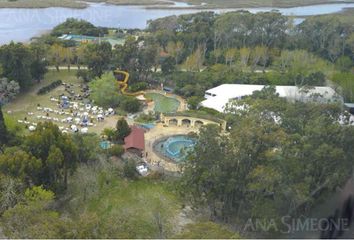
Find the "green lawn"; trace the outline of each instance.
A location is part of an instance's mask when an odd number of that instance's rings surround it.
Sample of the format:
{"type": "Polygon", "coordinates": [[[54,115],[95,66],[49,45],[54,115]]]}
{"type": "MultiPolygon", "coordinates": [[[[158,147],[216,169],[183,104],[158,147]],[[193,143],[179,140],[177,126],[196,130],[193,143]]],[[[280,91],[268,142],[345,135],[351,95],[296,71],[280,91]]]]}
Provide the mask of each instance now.
{"type": "Polygon", "coordinates": [[[37,95],[37,91],[42,87],[48,85],[48,84],[57,80],[61,80],[66,83],[80,84],[82,82],[76,78],[76,70],[72,70],[69,72],[65,70],[58,72],[54,70],[49,70],[42,81],[38,84],[36,84],[31,88],[25,92],[19,94],[15,100],[8,104],[4,106],[4,112],[10,111],[12,112],[9,117],[16,119],[24,119],[25,116],[30,120],[36,121],[35,116],[30,117],[26,114],[29,112],[34,112],[35,114],[39,114],[37,111],[37,103],[44,107],[48,107],[55,108],[57,103],[50,101],[50,96],[56,96],[64,92],[64,87],[61,86],[44,95],[37,95]]]}
{"type": "Polygon", "coordinates": [[[165,113],[171,113],[176,112],[180,104],[180,103],[177,99],[169,97],[167,97],[161,94],[155,93],[147,93],[145,96],[146,98],[151,99],[153,100],[155,105],[154,109],[156,112],[165,113]]]}

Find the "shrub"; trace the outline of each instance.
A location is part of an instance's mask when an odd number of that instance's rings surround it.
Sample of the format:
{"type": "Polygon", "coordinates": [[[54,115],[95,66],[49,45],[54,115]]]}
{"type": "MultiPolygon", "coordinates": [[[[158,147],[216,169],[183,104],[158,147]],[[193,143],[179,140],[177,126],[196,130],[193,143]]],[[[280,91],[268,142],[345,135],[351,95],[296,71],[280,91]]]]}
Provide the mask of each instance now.
{"type": "Polygon", "coordinates": [[[134,84],[130,85],[129,89],[131,92],[135,92],[145,90],[147,89],[148,85],[146,82],[141,82],[134,84]]]}
{"type": "Polygon", "coordinates": [[[56,88],[62,84],[62,80],[59,80],[55,81],[46,86],[43,87],[38,90],[37,95],[42,95],[47,93],[51,91],[56,88]]]}
{"type": "Polygon", "coordinates": [[[123,146],[121,145],[116,145],[112,146],[109,150],[110,155],[118,157],[122,156],[124,152],[125,151],[123,146]]]}
{"type": "Polygon", "coordinates": [[[134,113],[139,111],[140,109],[141,104],[140,103],[136,98],[132,97],[125,97],[122,102],[121,105],[122,109],[130,113],[134,113]]]}
{"type": "Polygon", "coordinates": [[[125,163],[123,169],[123,173],[124,177],[125,177],[129,179],[136,179],[137,177],[136,164],[134,160],[128,159],[125,163]]]}

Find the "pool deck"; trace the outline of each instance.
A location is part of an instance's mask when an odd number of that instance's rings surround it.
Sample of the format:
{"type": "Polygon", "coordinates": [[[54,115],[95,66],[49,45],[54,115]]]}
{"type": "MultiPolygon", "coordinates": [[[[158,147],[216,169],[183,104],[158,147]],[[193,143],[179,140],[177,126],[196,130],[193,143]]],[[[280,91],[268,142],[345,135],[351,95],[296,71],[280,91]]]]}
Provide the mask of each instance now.
{"type": "Polygon", "coordinates": [[[146,156],[146,152],[147,154],[146,160],[148,164],[161,167],[169,171],[173,171],[175,172],[180,170],[180,168],[177,164],[173,162],[160,157],[155,153],[153,149],[153,145],[155,141],[161,138],[170,136],[175,135],[183,135],[187,134],[191,132],[198,132],[198,130],[194,128],[183,127],[179,127],[175,126],[164,127],[163,124],[159,123],[154,128],[149,131],[145,133],[145,152],[144,156],[146,156]]]}

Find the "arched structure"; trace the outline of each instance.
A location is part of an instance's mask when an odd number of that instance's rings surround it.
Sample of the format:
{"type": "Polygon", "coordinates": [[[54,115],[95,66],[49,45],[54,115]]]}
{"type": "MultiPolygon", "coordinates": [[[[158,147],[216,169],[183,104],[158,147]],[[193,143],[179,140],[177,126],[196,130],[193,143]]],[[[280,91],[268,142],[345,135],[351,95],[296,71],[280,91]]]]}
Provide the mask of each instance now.
{"type": "Polygon", "coordinates": [[[226,121],[219,119],[221,120],[216,121],[194,117],[185,116],[181,115],[181,116],[176,115],[170,116],[166,115],[161,115],[161,119],[164,124],[168,126],[188,127],[193,128],[199,128],[204,125],[211,124],[219,125],[222,130],[226,130],[226,121]]]}

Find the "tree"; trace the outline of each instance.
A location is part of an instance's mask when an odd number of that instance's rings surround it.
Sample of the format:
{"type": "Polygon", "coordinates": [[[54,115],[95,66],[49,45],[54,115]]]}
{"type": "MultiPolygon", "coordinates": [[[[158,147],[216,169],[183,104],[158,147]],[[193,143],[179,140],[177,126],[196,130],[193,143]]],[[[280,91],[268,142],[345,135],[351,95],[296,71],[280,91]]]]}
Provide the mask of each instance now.
{"type": "Polygon", "coordinates": [[[79,46],[75,48],[74,48],[73,52],[75,61],[78,68],[80,70],[82,64],[85,63],[85,53],[86,45],[81,45],[79,46]]]}
{"type": "Polygon", "coordinates": [[[122,109],[130,113],[135,113],[139,111],[141,106],[141,104],[138,99],[137,99],[134,97],[123,97],[123,99],[121,103],[121,107],[124,108],[122,109]]]}
{"type": "Polygon", "coordinates": [[[37,183],[39,174],[42,166],[41,161],[36,158],[30,154],[22,150],[18,147],[12,147],[10,148],[6,148],[3,154],[0,155],[0,172],[5,175],[8,175],[14,178],[19,178],[28,185],[32,183],[37,183]]]}
{"type": "Polygon", "coordinates": [[[32,60],[31,67],[31,74],[33,78],[39,82],[39,81],[43,79],[44,75],[47,71],[47,67],[48,61],[47,63],[46,57],[48,54],[48,46],[45,44],[40,43],[36,42],[31,42],[30,47],[31,54],[33,58],[32,60]]]}
{"type": "Polygon", "coordinates": [[[198,108],[199,104],[204,98],[197,96],[193,96],[189,98],[188,97],[187,104],[188,102],[188,107],[193,110],[196,110],[198,108]]]}
{"type": "Polygon", "coordinates": [[[243,67],[247,67],[248,65],[251,53],[251,50],[248,48],[241,48],[240,51],[240,58],[241,66],[243,67]]]}
{"type": "Polygon", "coordinates": [[[89,85],[91,90],[90,98],[97,104],[101,106],[108,107],[116,107],[121,103],[122,97],[119,93],[119,90],[117,81],[113,75],[112,73],[106,73],[100,77],[96,77],[93,81],[91,81],[89,85]]]}
{"type": "Polygon", "coordinates": [[[113,156],[117,157],[121,157],[122,155],[125,151],[124,147],[121,145],[117,145],[117,144],[113,146],[109,149],[109,153],[113,156]]]}
{"type": "Polygon", "coordinates": [[[168,74],[174,71],[176,66],[175,67],[175,62],[173,58],[171,57],[167,57],[163,59],[161,63],[161,70],[164,74],[168,74]]]}
{"type": "Polygon", "coordinates": [[[56,37],[60,36],[64,34],[71,34],[82,35],[95,36],[97,37],[102,36],[107,33],[108,33],[107,29],[95,27],[93,24],[88,22],[84,20],[72,18],[67,18],[66,21],[60,24],[53,28],[52,32],[51,30],[51,35],[56,37]]]}
{"type": "Polygon", "coordinates": [[[106,69],[107,71],[112,57],[112,47],[110,43],[108,42],[103,42],[99,44],[88,44],[85,49],[84,52],[84,58],[92,77],[101,77],[101,76],[106,69]]]}
{"type": "Polygon", "coordinates": [[[124,176],[125,177],[129,179],[136,179],[137,177],[136,164],[134,160],[130,159],[128,159],[124,164],[123,168],[123,172],[124,176]]]}
{"type": "Polygon", "coordinates": [[[6,78],[0,78],[0,104],[4,104],[9,102],[15,98],[16,96],[20,91],[20,87],[17,81],[10,81],[6,78]]]}
{"type": "Polygon", "coordinates": [[[347,148],[354,140],[352,134],[354,128],[350,126],[342,126],[337,121],[343,113],[341,106],[334,104],[304,103],[300,102],[291,103],[276,95],[274,89],[269,87],[242,100],[234,100],[228,110],[228,117],[232,120],[230,125],[231,130],[229,135],[220,134],[217,127],[209,126],[202,128],[195,149],[183,167],[182,188],[182,193],[197,206],[207,208],[212,216],[226,221],[230,219],[247,219],[251,217],[279,221],[281,216],[288,215],[293,216],[304,213],[304,209],[308,209],[318,202],[324,192],[332,191],[338,186],[344,183],[352,173],[351,160],[354,153],[347,148]]]}
{"type": "Polygon", "coordinates": [[[49,58],[50,63],[54,65],[55,66],[57,71],[60,71],[59,67],[63,62],[65,58],[65,48],[58,44],[53,44],[50,49],[49,52],[49,58]]]}
{"type": "Polygon", "coordinates": [[[124,141],[124,138],[128,136],[130,134],[131,130],[127,122],[124,118],[122,118],[118,120],[116,126],[116,139],[119,141],[124,141]]]}
{"type": "Polygon", "coordinates": [[[1,107],[2,106],[0,103],[0,146],[3,145],[7,144],[8,138],[8,134],[3,115],[1,107]]]}
{"type": "Polygon", "coordinates": [[[26,190],[24,200],[9,210],[5,211],[1,219],[2,227],[5,235],[11,238],[59,238],[64,237],[66,223],[59,217],[59,213],[50,209],[49,206],[54,200],[54,196],[53,192],[45,190],[41,187],[35,187],[26,190]]]}
{"type": "Polygon", "coordinates": [[[0,174],[0,215],[2,216],[5,211],[9,209],[14,207],[23,197],[23,191],[25,187],[22,181],[18,179],[5,175],[0,174]]]}
{"type": "Polygon", "coordinates": [[[196,51],[189,56],[183,64],[185,68],[189,71],[194,71],[199,72],[203,65],[204,59],[205,49],[204,49],[200,46],[199,46],[196,51]]]}
{"type": "Polygon", "coordinates": [[[73,62],[75,55],[74,57],[73,49],[68,47],[64,49],[63,56],[63,64],[64,62],[67,66],[69,72],[70,71],[71,63],[73,62]]]}
{"type": "Polygon", "coordinates": [[[0,63],[2,66],[3,72],[3,76],[7,78],[15,81],[19,83],[22,91],[27,88],[32,84],[31,65],[32,61],[33,61],[30,50],[26,46],[21,43],[15,43],[11,42],[10,44],[1,46],[0,49],[0,63]]]}
{"type": "Polygon", "coordinates": [[[32,133],[25,139],[24,144],[26,148],[31,154],[42,162],[42,167],[39,176],[39,184],[56,191],[61,191],[67,189],[67,179],[69,174],[73,174],[77,166],[78,160],[78,148],[74,143],[70,136],[65,134],[62,134],[58,127],[52,123],[47,122],[45,123],[39,123],[35,131],[32,133]]]}
{"type": "Polygon", "coordinates": [[[225,63],[231,67],[235,60],[236,59],[237,49],[233,48],[228,49],[225,53],[225,63]]]}

